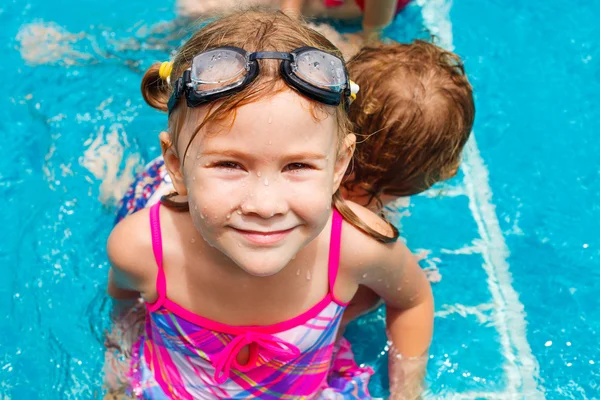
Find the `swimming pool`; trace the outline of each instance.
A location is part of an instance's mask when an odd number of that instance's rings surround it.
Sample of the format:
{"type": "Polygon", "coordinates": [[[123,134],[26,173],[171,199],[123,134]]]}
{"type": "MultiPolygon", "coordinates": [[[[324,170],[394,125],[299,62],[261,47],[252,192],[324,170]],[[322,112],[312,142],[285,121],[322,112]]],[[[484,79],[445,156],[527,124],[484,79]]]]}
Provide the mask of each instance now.
{"type": "MultiPolygon", "coordinates": [[[[552,0],[534,5],[487,0],[417,0],[388,31],[393,38],[406,39],[432,31],[443,45],[455,49],[466,61],[466,67],[476,91],[477,116],[474,129],[476,140],[469,142],[460,176],[449,184],[418,197],[395,214],[410,248],[426,257],[421,264],[441,280],[434,284],[437,318],[428,374],[431,398],[600,398],[599,300],[593,285],[600,275],[600,239],[595,231],[600,219],[600,146],[594,135],[599,131],[597,91],[600,87],[598,43],[600,3],[552,0]]],[[[0,3],[0,36],[4,45],[0,70],[6,95],[0,98],[0,130],[4,135],[0,165],[0,189],[2,240],[0,255],[5,277],[0,281],[0,397],[9,399],[82,399],[101,395],[102,333],[107,324],[105,240],[114,220],[109,201],[122,190],[123,179],[134,166],[158,154],[156,138],[165,118],[144,105],[138,90],[142,70],[152,62],[169,56],[151,37],[168,36],[173,27],[151,32],[152,27],[174,20],[173,2],[145,1],[144,6],[116,1],[5,2],[0,3]]],[[[348,332],[357,343],[357,356],[380,371],[371,384],[373,395],[385,395],[385,343],[381,313],[365,317],[348,332]]]]}

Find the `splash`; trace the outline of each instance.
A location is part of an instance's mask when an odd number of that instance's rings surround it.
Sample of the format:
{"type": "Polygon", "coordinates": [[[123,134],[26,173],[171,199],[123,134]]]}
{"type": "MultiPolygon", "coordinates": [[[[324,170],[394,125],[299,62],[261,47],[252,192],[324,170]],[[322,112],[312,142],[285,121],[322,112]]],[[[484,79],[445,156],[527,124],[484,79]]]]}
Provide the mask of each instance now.
{"type": "Polygon", "coordinates": [[[101,180],[99,200],[104,204],[108,206],[114,206],[124,195],[131,184],[137,169],[140,165],[140,157],[137,153],[125,156],[125,133],[121,124],[112,124],[105,134],[105,127],[101,126],[98,131],[95,138],[89,139],[86,143],[88,147],[80,159],[80,164],[91,172],[97,180],[101,180]],[[124,162],[124,167],[121,172],[120,167],[124,162]]]}
{"type": "Polygon", "coordinates": [[[24,25],[20,28],[16,38],[19,43],[19,50],[22,58],[30,65],[40,65],[44,64],[68,66],[76,65],[87,64],[95,58],[95,55],[81,52],[75,49],[74,45],[83,40],[87,39],[86,34],[82,32],[78,33],[71,33],[55,23],[36,22],[24,25]]]}

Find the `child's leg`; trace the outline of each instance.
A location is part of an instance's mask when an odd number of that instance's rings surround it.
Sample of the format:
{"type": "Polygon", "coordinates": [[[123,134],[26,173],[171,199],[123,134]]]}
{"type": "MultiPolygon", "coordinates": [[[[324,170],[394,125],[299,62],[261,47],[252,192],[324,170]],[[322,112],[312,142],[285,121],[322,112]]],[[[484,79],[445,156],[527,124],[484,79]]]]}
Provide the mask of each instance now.
{"type": "Polygon", "coordinates": [[[107,396],[124,396],[130,385],[130,371],[132,350],[134,345],[143,333],[145,318],[145,308],[142,300],[140,299],[135,306],[124,314],[116,318],[111,331],[107,333],[105,340],[105,361],[104,365],[105,381],[105,385],[108,391],[107,396]]]}

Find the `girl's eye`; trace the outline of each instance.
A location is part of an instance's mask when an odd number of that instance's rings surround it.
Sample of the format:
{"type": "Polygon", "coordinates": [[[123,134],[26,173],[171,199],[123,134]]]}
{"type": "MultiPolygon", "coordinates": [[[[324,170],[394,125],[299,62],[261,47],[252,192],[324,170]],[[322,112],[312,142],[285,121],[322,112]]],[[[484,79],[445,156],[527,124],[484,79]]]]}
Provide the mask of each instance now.
{"type": "Polygon", "coordinates": [[[289,163],[284,169],[284,170],[289,171],[293,171],[307,169],[312,169],[312,167],[310,165],[302,163],[289,163]]]}
{"type": "Polygon", "coordinates": [[[218,162],[213,165],[218,168],[231,169],[240,169],[242,168],[238,163],[229,161],[224,161],[222,162],[218,162]]]}

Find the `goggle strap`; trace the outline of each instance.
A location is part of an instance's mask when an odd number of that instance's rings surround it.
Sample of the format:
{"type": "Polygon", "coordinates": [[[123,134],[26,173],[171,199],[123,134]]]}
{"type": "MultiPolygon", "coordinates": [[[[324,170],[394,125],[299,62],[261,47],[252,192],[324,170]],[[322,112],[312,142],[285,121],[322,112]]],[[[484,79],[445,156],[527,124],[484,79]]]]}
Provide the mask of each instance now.
{"type": "Polygon", "coordinates": [[[248,57],[249,61],[254,61],[260,59],[278,59],[282,60],[293,61],[293,57],[292,54],[288,53],[280,52],[271,52],[265,51],[267,52],[257,52],[251,53],[248,57]]]}

